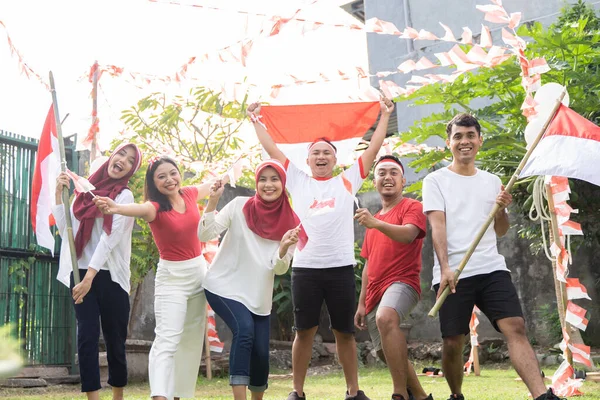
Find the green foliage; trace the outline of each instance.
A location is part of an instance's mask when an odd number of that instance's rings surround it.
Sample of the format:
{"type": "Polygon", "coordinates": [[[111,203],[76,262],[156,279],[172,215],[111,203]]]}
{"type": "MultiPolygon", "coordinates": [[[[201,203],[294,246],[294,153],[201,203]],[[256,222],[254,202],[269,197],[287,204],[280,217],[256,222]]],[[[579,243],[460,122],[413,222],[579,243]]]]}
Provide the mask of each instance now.
{"type": "MultiPolygon", "coordinates": [[[[401,98],[397,101],[412,100],[413,106],[436,104],[442,110],[414,123],[401,137],[404,142],[413,140],[421,144],[434,137],[446,139],[445,124],[458,112],[470,112],[480,119],[484,143],[478,155],[478,163],[482,168],[499,176],[505,183],[509,180],[526,151],[525,147],[524,130],[527,122],[520,109],[525,97],[525,92],[521,85],[521,71],[517,59],[514,57],[492,69],[483,68],[465,74],[452,83],[431,85],[421,89],[406,99],[401,98]]],[[[583,116],[596,124],[600,124],[600,30],[600,20],[593,10],[582,1],[563,10],[558,22],[546,29],[539,23],[527,24],[518,30],[519,35],[529,40],[526,54],[529,59],[544,57],[552,69],[541,77],[544,83],[557,82],[567,87],[570,97],[570,107],[583,116]]],[[[593,219],[600,206],[600,189],[583,181],[574,181],[571,205],[580,210],[577,219],[581,224],[586,234],[584,238],[586,247],[600,244],[600,227],[593,219]]],[[[451,153],[447,150],[424,152],[415,156],[409,165],[418,171],[431,169],[442,160],[450,160],[451,153]]],[[[532,178],[518,182],[513,189],[514,209],[525,216],[529,210],[530,194],[526,189],[532,178]]],[[[522,236],[533,239],[534,250],[541,248],[539,226],[527,223],[519,228],[522,236]]],[[[408,187],[404,191],[420,193],[421,187],[419,183],[408,187]]]]}
{"type": "Polygon", "coordinates": [[[356,292],[356,301],[358,306],[358,301],[360,294],[362,283],[362,275],[365,264],[365,259],[360,255],[361,251],[361,248],[356,241],[354,247],[355,258],[357,263],[354,269],[355,280],[356,292]]]}
{"type": "Polygon", "coordinates": [[[14,278],[15,278],[14,282],[13,291],[18,295],[19,299],[19,307],[22,307],[24,303],[24,296],[28,294],[28,290],[26,284],[26,279],[27,273],[34,264],[36,260],[35,256],[31,256],[25,259],[19,259],[10,264],[8,270],[8,274],[14,278]]]}
{"type": "Polygon", "coordinates": [[[293,339],[293,334],[292,330],[293,322],[293,311],[291,285],[291,268],[284,274],[275,276],[273,292],[273,308],[276,312],[279,330],[279,340],[289,340],[293,339]]]}
{"type": "Polygon", "coordinates": [[[544,323],[549,340],[553,343],[559,343],[562,339],[562,331],[560,319],[559,315],[556,311],[556,304],[543,304],[538,308],[537,313],[539,315],[539,319],[544,323]]]}
{"type": "Polygon", "coordinates": [[[8,324],[0,327],[0,379],[9,377],[15,375],[21,367],[23,363],[20,353],[20,344],[13,334],[14,329],[13,325],[8,324]]]}

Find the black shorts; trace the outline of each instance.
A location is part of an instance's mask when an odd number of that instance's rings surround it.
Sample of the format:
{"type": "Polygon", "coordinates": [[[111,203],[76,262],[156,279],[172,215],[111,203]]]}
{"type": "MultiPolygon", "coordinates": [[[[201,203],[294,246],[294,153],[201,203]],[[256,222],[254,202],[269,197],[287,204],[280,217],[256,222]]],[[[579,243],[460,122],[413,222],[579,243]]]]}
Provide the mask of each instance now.
{"type": "MultiPolygon", "coordinates": [[[[469,334],[469,324],[474,304],[486,315],[496,330],[500,332],[497,324],[498,320],[511,317],[523,317],[523,315],[517,293],[508,271],[495,271],[488,274],[477,275],[459,280],[455,294],[450,294],[446,299],[439,312],[441,334],[442,338],[469,334]]],[[[436,294],[439,288],[439,283],[433,286],[436,294]]]]}
{"type": "Polygon", "coordinates": [[[350,266],[320,269],[306,268],[292,268],[292,294],[295,330],[306,330],[319,325],[320,314],[323,300],[327,307],[331,323],[330,328],[345,333],[354,333],[354,317],[356,306],[356,297],[354,267],[350,266]]]}

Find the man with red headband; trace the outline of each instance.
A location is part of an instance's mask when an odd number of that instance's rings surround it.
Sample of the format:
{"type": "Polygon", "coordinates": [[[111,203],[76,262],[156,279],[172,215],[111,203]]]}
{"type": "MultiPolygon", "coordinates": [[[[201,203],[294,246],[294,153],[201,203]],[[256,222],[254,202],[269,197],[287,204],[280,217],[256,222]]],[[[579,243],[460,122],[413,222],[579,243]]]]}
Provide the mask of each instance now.
{"type": "Polygon", "coordinates": [[[354,317],[356,300],[354,270],[356,262],[354,255],[354,228],[353,223],[354,197],[365,179],[386,136],[388,123],[395,104],[388,99],[382,99],[380,120],[368,147],[354,164],[339,175],[333,177],[333,170],[337,162],[336,147],[326,138],[322,138],[309,145],[307,162],[313,176],[308,175],[289,161],[275,143],[257,117],[260,113],[260,103],[252,103],[247,111],[253,122],[259,140],[270,157],[279,160],[287,169],[287,188],[291,195],[294,209],[300,219],[309,239],[303,250],[297,248],[294,257],[292,272],[292,289],[294,316],[296,334],[292,351],[293,379],[293,389],[287,400],[305,400],[304,385],[309,362],[311,358],[314,336],[318,328],[322,302],[326,303],[337,347],[337,352],[346,380],[347,388],[346,399],[364,400],[369,398],[358,387],[358,367],[356,345],[354,337],[354,317]],[[326,201],[333,211],[310,218],[309,208],[319,201],[326,201]]]}
{"type": "Polygon", "coordinates": [[[421,250],[426,231],[426,220],[421,202],[403,197],[402,192],[406,182],[403,165],[396,156],[387,155],[380,158],[375,166],[374,184],[381,197],[383,208],[373,216],[366,207],[358,209],[354,218],[367,229],[361,255],[367,260],[362,275],[362,285],[358,307],[355,317],[355,325],[360,329],[368,329],[374,346],[380,358],[388,365],[393,380],[393,389],[392,400],[432,400],[421,387],[413,367],[408,360],[406,338],[400,328],[400,323],[406,319],[419,300],[420,291],[421,250]]]}

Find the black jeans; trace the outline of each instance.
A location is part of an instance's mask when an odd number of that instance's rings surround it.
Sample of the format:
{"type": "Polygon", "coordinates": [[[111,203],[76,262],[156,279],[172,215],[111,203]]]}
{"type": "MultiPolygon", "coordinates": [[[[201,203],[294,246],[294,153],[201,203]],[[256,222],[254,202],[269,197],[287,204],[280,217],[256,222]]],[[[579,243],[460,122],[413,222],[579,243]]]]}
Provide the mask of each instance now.
{"type": "MultiPolygon", "coordinates": [[[[108,270],[99,270],[93,281],[90,290],[81,304],[74,304],[77,323],[77,343],[82,392],[88,392],[100,390],[99,347],[100,324],[101,324],[106,347],[109,373],[108,383],[114,387],[123,387],[127,385],[127,366],[125,348],[125,343],[127,335],[130,306],[128,293],[123,290],[120,285],[112,281],[108,270]]],[[[88,270],[78,270],[82,280],[88,270]]],[[[73,288],[73,277],[71,273],[71,288],[73,288]]]]}

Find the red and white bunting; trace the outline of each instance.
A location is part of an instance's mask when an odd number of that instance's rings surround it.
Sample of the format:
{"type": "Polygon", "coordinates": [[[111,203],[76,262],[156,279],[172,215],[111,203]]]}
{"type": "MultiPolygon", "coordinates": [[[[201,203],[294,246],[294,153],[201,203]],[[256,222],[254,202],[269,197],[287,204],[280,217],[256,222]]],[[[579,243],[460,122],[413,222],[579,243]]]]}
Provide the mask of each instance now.
{"type": "Polygon", "coordinates": [[[565,316],[565,321],[583,331],[585,331],[589,322],[586,318],[586,310],[572,302],[573,301],[568,301],[567,308],[565,316]]]}

